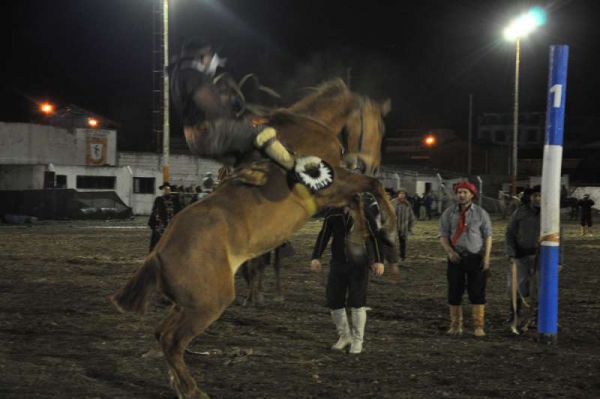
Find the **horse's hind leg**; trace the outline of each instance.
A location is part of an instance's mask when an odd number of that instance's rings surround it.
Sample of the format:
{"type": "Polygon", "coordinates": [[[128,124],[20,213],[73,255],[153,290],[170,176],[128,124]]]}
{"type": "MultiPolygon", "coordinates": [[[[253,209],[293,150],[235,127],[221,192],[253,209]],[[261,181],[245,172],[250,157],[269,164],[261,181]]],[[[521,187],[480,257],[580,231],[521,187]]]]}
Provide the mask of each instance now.
{"type": "Polygon", "coordinates": [[[160,334],[160,344],[169,367],[169,371],[171,380],[171,385],[176,391],[179,398],[208,398],[208,396],[199,390],[185,363],[183,356],[185,350],[194,337],[199,335],[222,314],[225,305],[212,305],[214,306],[207,305],[197,308],[185,308],[175,307],[164,322],[162,324],[163,330],[160,334]]]}

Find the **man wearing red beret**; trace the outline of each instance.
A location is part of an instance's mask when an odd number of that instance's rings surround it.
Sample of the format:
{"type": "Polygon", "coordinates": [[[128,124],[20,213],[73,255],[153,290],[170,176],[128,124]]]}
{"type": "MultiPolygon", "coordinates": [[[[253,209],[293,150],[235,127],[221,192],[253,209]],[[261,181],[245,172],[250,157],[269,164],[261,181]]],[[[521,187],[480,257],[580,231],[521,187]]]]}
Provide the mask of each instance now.
{"type": "Polygon", "coordinates": [[[448,299],[451,323],[448,333],[454,335],[462,334],[463,329],[462,298],[466,286],[472,309],[474,335],[478,337],[485,336],[484,327],[484,317],[486,278],[490,275],[490,256],[492,244],[492,226],[488,213],[482,208],[472,202],[473,198],[477,195],[477,188],[467,180],[454,185],[458,203],[446,209],[440,219],[440,242],[448,256],[447,278],[448,282],[448,299]]]}

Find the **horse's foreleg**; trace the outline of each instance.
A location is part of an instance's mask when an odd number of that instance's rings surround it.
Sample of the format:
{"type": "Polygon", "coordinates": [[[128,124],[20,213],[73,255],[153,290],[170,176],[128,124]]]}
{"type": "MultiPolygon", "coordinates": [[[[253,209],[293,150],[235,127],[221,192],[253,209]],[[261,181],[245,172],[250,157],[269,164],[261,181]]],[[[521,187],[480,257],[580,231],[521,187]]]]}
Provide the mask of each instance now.
{"type": "Polygon", "coordinates": [[[281,246],[274,249],[274,257],[273,266],[275,274],[276,294],[275,301],[279,302],[283,302],[284,300],[280,274],[281,258],[280,251],[281,253],[281,246]]]}

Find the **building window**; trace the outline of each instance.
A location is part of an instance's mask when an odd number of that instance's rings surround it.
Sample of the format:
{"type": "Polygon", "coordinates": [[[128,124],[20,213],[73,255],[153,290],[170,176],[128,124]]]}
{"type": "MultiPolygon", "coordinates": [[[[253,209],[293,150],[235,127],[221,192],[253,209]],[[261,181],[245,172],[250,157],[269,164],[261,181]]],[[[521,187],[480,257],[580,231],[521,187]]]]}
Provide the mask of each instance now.
{"type": "Polygon", "coordinates": [[[67,187],[67,176],[65,175],[56,175],[56,188],[61,189],[66,189],[67,187]]]}
{"type": "Polygon", "coordinates": [[[79,189],[115,189],[116,176],[79,176],[79,174],[76,178],[76,187],[79,189]]]}
{"type": "Polygon", "coordinates": [[[145,194],[155,194],[155,178],[151,177],[134,177],[134,193],[145,194]]]}

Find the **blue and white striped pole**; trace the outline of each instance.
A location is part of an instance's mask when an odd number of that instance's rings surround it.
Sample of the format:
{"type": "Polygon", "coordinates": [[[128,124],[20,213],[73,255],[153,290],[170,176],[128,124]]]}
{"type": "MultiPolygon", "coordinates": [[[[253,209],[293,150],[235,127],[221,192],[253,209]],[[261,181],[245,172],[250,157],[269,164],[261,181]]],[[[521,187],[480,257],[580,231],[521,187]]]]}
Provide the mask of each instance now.
{"type": "Polygon", "coordinates": [[[558,272],[560,241],[560,208],[561,172],[563,145],[563,135],[566,89],[567,68],[569,48],[565,45],[552,45],[550,49],[549,81],[547,96],[546,137],[544,151],[542,179],[541,232],[540,280],[539,299],[538,330],[540,342],[552,344],[556,342],[558,325],[558,272]]]}

